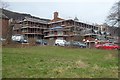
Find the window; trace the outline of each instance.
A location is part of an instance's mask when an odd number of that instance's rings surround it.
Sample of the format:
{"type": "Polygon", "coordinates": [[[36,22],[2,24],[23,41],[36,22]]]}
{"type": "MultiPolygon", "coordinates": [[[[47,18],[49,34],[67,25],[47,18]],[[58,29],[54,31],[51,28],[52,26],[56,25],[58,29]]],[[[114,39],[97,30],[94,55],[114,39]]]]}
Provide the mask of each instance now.
{"type": "Polygon", "coordinates": [[[63,31],[58,31],[58,33],[57,31],[58,35],[63,35],[63,31]]]}

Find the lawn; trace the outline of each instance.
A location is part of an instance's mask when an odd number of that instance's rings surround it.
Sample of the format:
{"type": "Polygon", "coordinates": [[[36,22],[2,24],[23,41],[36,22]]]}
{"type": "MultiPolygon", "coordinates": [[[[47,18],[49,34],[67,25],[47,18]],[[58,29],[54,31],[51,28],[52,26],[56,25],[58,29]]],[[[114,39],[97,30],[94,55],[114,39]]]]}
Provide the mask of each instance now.
{"type": "Polygon", "coordinates": [[[3,48],[2,60],[2,68],[3,66],[2,74],[3,78],[118,78],[118,59],[117,54],[118,56],[118,51],[116,50],[107,50],[89,49],[71,48],[57,47],[51,46],[53,47],[47,46],[39,46],[39,47],[21,48],[3,48]]]}

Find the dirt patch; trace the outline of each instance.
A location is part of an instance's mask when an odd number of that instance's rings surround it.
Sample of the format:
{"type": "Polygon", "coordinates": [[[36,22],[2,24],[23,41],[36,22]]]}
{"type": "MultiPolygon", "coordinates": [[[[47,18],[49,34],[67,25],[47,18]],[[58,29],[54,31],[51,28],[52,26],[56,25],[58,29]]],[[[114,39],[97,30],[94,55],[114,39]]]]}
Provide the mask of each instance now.
{"type": "Polygon", "coordinates": [[[59,67],[54,69],[53,68],[53,72],[55,72],[57,74],[63,73],[66,69],[62,68],[63,67],[59,67]]]}
{"type": "Polygon", "coordinates": [[[96,71],[100,69],[98,65],[96,63],[92,68],[93,71],[96,71]]]}
{"type": "Polygon", "coordinates": [[[104,56],[105,60],[109,60],[114,58],[118,56],[115,54],[107,54],[109,55],[105,55],[105,58],[104,56]]]}
{"type": "Polygon", "coordinates": [[[77,61],[76,61],[75,65],[79,68],[84,68],[88,67],[88,64],[82,61],[83,60],[79,60],[77,61]]]}

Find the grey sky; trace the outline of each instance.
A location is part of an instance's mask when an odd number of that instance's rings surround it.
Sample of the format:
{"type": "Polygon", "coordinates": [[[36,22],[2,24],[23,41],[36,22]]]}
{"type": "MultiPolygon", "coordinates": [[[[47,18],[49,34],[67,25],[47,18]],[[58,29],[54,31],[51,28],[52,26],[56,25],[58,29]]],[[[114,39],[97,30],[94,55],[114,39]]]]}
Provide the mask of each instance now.
{"type": "Polygon", "coordinates": [[[10,6],[9,7],[10,10],[23,13],[28,13],[35,16],[42,18],[52,19],[53,17],[53,13],[54,11],[58,11],[59,13],[59,17],[66,19],[71,18],[73,19],[75,16],[78,17],[79,21],[94,23],[98,23],[100,24],[104,22],[106,17],[109,13],[109,11],[112,6],[115,2],[114,0],[100,0],[102,1],[95,0],[91,0],[91,3],[90,0],[89,1],[83,0],[74,2],[73,0],[69,1],[69,2],[67,1],[63,2],[65,1],[58,2],[60,1],[51,2],[46,0],[46,2],[41,2],[43,1],[39,2],[33,1],[25,2],[21,1],[23,2],[9,2],[10,6]]]}

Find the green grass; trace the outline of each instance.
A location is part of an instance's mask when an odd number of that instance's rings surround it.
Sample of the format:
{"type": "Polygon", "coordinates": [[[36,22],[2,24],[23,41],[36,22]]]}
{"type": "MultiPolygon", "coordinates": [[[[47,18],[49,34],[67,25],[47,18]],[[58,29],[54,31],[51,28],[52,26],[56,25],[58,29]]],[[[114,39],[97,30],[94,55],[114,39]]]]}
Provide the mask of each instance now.
{"type": "Polygon", "coordinates": [[[118,67],[117,62],[118,64],[118,58],[117,56],[118,54],[116,50],[106,50],[88,49],[84,49],[76,48],[78,49],[73,48],[55,47],[46,46],[42,46],[43,47],[20,48],[3,48],[2,61],[3,72],[2,73],[3,78],[118,78],[118,67]]]}

